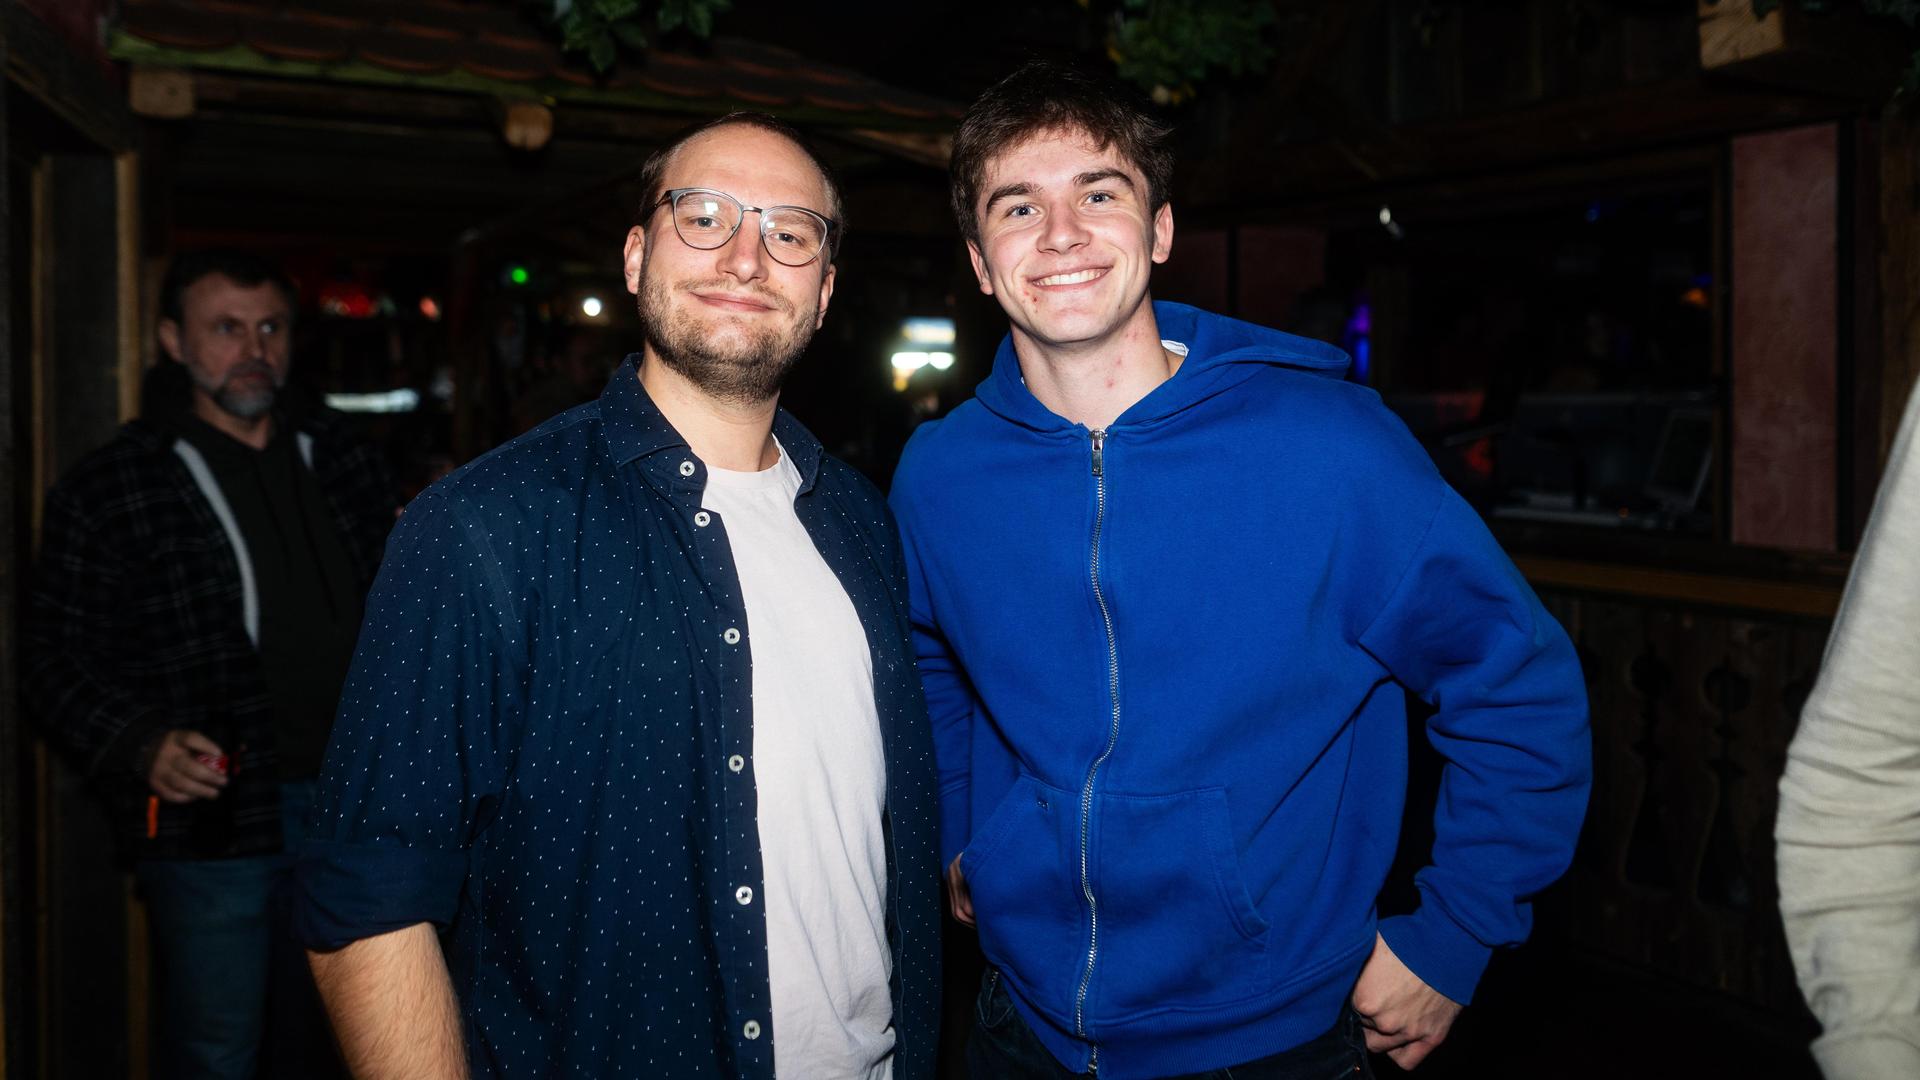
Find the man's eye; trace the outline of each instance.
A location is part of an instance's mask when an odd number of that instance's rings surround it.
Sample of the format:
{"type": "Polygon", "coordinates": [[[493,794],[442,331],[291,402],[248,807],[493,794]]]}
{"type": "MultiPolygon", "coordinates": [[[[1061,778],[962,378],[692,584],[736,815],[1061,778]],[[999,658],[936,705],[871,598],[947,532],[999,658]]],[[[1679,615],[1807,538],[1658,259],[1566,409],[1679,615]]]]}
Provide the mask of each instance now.
{"type": "Polygon", "coordinates": [[[1113,196],[1107,192],[1094,192],[1087,197],[1087,201],[1095,203],[1104,203],[1113,201],[1113,196]]]}
{"type": "Polygon", "coordinates": [[[1037,209],[1027,204],[1020,204],[1008,209],[1008,217],[1027,217],[1036,212],[1037,209]]]}
{"type": "Polygon", "coordinates": [[[260,332],[264,335],[270,336],[275,335],[281,332],[282,328],[281,324],[275,321],[267,321],[260,324],[260,332]]]}
{"type": "Polygon", "coordinates": [[[214,332],[221,334],[231,334],[240,332],[242,328],[240,323],[234,320],[221,320],[214,325],[214,332]]]}
{"type": "Polygon", "coordinates": [[[800,239],[791,232],[777,231],[770,234],[771,238],[777,243],[784,246],[800,246],[800,239]]]}

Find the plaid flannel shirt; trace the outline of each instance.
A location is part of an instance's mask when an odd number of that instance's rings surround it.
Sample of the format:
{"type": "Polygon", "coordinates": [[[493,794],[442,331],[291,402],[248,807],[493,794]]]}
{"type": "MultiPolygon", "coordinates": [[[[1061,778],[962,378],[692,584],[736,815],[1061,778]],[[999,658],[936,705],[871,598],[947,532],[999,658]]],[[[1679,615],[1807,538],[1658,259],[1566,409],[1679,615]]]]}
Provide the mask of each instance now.
{"type": "MultiPolygon", "coordinates": [[[[189,835],[195,806],[150,802],[141,751],[165,729],[194,728],[219,717],[229,723],[241,743],[228,790],[235,818],[231,856],[275,851],[282,843],[271,701],[257,653],[243,623],[241,566],[220,522],[173,446],[178,436],[150,422],[126,424],[114,440],[83,458],[47,495],[38,562],[28,588],[23,634],[23,692],[30,711],[52,742],[84,771],[107,800],[121,854],[133,858],[190,858],[189,835]]],[[[395,514],[393,488],[377,451],[344,438],[333,413],[293,421],[296,431],[311,438],[311,464],[363,589],[370,584],[395,514]]]]}

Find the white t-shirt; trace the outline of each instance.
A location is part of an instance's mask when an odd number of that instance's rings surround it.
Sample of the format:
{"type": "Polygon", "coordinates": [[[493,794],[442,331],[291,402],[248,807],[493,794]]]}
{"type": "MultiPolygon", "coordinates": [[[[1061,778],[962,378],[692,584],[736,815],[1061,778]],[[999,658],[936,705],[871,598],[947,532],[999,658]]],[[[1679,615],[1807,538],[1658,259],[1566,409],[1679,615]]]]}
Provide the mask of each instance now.
{"type": "Polygon", "coordinates": [[[889,1080],[892,1070],[891,960],[885,924],[884,758],[874,695],[871,654],[856,609],[796,516],[794,502],[801,478],[783,449],[775,467],[753,474],[710,468],[702,505],[725,527],[740,579],[750,638],[753,704],[753,755],[768,937],[776,1075],[795,1080],[889,1080]]]}

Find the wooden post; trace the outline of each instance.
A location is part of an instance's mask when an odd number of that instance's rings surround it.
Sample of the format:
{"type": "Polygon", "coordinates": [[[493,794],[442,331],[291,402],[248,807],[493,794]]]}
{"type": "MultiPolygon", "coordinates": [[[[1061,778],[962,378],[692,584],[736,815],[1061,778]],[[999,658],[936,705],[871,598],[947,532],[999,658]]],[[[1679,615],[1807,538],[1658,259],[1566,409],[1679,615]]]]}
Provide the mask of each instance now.
{"type": "Polygon", "coordinates": [[[1920,375],[1920,107],[1897,104],[1887,107],[1880,129],[1880,272],[1882,367],[1878,460],[1884,466],[1907,399],[1920,375]]]}

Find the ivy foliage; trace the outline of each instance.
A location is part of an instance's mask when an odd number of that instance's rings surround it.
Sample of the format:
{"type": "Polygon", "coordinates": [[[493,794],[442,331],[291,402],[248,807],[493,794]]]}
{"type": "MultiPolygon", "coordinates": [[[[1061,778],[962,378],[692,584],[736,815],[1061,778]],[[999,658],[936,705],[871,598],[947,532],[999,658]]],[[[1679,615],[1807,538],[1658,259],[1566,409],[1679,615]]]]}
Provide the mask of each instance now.
{"type": "Polygon", "coordinates": [[[731,0],[591,0],[529,0],[544,19],[559,30],[563,52],[584,55],[595,71],[603,75],[613,68],[622,49],[638,53],[649,44],[648,21],[660,35],[683,29],[700,38],[711,37],[715,17],[731,9],[731,0]]]}
{"type": "MultiPolygon", "coordinates": [[[[1156,102],[1175,104],[1195,96],[1196,86],[1215,74],[1237,77],[1263,72],[1275,54],[1271,39],[1276,19],[1272,0],[1122,0],[1111,12],[1106,48],[1119,76],[1148,92],[1156,102]]],[[[1076,0],[1087,8],[1091,0],[1076,0]]]]}

